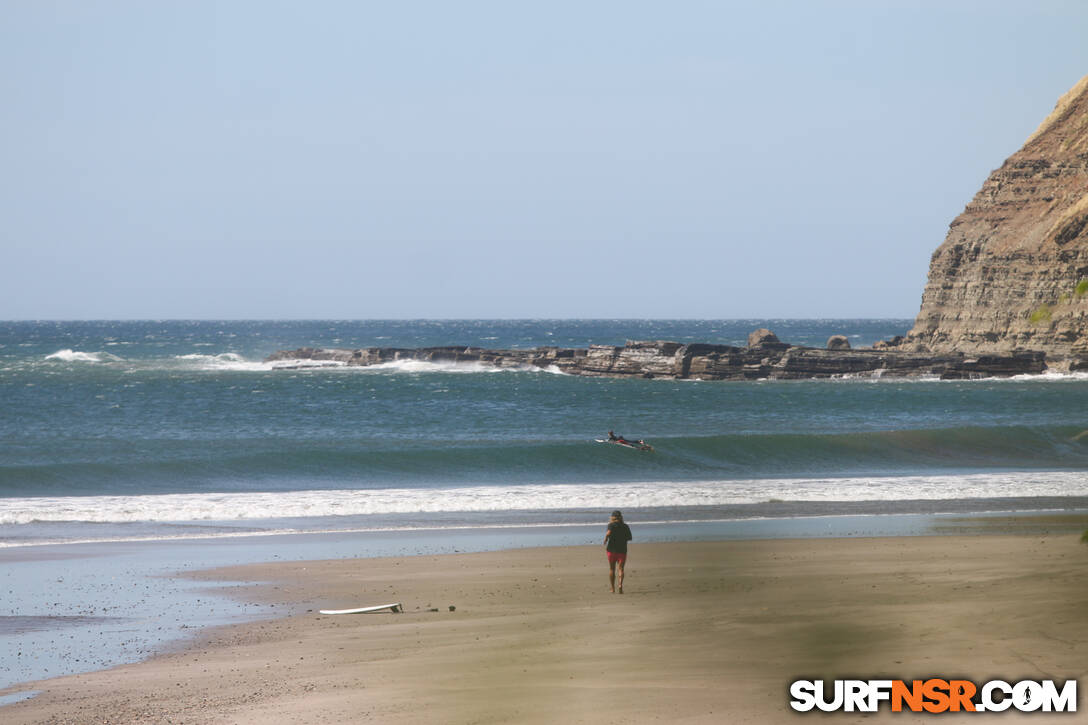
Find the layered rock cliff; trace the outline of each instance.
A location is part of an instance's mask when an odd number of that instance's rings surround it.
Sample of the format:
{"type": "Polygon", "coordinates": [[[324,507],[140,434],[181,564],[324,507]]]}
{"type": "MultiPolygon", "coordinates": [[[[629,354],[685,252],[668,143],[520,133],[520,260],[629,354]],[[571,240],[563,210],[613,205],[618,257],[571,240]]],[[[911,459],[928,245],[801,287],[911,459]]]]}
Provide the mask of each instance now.
{"type": "Polygon", "coordinates": [[[902,346],[905,350],[941,352],[998,353],[1028,349],[1046,351],[1050,365],[1080,367],[1088,365],[1088,75],[1059,100],[1056,107],[1021,148],[992,173],[963,212],[951,224],[947,237],[932,256],[928,280],[917,319],[902,346]]]}

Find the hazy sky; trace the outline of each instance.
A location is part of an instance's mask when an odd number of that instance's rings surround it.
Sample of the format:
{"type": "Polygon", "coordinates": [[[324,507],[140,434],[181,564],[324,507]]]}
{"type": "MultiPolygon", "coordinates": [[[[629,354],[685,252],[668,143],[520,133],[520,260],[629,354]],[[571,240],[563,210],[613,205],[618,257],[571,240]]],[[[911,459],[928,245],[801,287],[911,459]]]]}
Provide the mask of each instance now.
{"type": "Polygon", "coordinates": [[[990,171],[1016,150],[1088,67],[1088,3],[1082,1],[632,2],[359,2],[0,0],[0,319],[79,318],[691,317],[913,317],[917,312],[931,254],[990,171]]]}

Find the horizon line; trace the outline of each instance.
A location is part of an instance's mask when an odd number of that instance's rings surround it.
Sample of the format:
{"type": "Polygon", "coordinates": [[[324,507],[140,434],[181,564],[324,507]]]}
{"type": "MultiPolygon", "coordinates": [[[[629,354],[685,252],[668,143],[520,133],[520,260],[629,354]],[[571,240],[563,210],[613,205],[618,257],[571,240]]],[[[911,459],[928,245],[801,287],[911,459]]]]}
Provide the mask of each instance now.
{"type": "Polygon", "coordinates": [[[284,317],[280,318],[212,317],[132,317],[104,318],[76,318],[56,317],[0,319],[0,323],[31,323],[54,322],[58,323],[93,322],[470,322],[527,322],[550,321],[613,322],[663,321],[672,322],[706,322],[727,321],[734,322],[846,320],[855,321],[893,321],[914,320],[915,317],[843,317],[827,316],[805,317],[772,316],[768,317],[371,317],[284,317]]]}

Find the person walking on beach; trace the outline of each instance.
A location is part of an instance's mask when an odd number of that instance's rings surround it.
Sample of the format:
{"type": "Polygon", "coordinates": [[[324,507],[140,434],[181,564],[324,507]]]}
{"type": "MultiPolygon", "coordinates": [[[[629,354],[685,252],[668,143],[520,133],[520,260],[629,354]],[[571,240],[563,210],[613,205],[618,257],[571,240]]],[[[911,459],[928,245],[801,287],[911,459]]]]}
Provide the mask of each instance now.
{"type": "Polygon", "coordinates": [[[623,594],[624,569],[627,556],[627,543],[633,538],[630,527],[624,522],[621,511],[617,510],[612,512],[604,540],[610,572],[609,576],[612,593],[616,592],[617,582],[619,594],[623,594]]]}

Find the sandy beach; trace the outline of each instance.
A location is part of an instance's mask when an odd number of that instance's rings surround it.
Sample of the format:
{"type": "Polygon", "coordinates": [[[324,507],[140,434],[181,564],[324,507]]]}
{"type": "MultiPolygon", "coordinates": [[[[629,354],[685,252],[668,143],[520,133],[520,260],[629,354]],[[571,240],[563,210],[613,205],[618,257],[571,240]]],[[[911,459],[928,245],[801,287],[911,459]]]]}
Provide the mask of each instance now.
{"type": "MultiPolygon", "coordinates": [[[[297,615],[213,629],[184,647],[139,664],[19,686],[7,692],[37,690],[40,695],[0,709],[4,723],[507,723],[769,723],[828,717],[845,723],[873,718],[853,713],[799,715],[789,709],[788,685],[793,679],[962,677],[971,681],[1080,678],[1088,668],[1088,609],[1084,605],[1084,583],[1088,578],[1088,550],[1074,534],[1048,534],[633,544],[624,595],[609,593],[604,555],[599,547],[560,547],[466,554],[250,565],[198,573],[197,577],[238,582],[234,596],[297,615]],[[405,612],[327,616],[317,610],[402,602],[405,612]]],[[[942,723],[990,719],[1077,722],[1084,715],[940,715],[942,723]]],[[[927,717],[883,711],[876,718],[909,723],[927,717]]]]}

